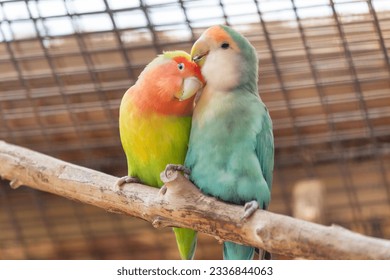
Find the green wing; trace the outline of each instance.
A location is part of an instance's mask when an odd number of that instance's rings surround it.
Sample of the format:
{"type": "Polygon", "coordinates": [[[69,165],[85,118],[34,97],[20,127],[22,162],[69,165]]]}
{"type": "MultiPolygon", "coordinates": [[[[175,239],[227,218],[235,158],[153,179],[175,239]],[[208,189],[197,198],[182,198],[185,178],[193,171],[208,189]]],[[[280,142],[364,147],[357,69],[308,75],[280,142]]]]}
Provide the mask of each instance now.
{"type": "Polygon", "coordinates": [[[261,131],[257,135],[256,152],[261,168],[264,177],[267,183],[269,189],[271,192],[273,175],[274,163],[274,141],[272,129],[272,122],[267,109],[263,103],[263,110],[261,126],[261,131]]]}

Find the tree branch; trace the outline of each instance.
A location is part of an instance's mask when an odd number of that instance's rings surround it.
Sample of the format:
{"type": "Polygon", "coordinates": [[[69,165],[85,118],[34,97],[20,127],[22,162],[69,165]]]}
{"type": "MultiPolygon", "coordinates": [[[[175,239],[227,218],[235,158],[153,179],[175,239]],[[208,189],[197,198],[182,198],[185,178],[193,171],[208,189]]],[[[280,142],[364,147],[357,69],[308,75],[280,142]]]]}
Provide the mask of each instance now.
{"type": "Polygon", "coordinates": [[[329,227],[320,225],[265,211],[259,210],[250,218],[246,221],[242,221],[243,207],[224,203],[213,198],[205,196],[190,182],[180,174],[171,174],[166,185],[168,189],[165,195],[159,193],[158,189],[139,184],[127,184],[119,189],[115,185],[118,178],[93,170],[71,164],[30,150],[0,141],[0,176],[11,181],[10,185],[14,188],[24,185],[43,191],[48,192],[102,208],[111,212],[120,213],[140,218],[149,221],[156,227],[173,226],[191,228],[204,233],[212,235],[218,239],[232,241],[265,249],[273,253],[281,254],[293,257],[316,259],[390,259],[390,241],[364,236],[334,225],[329,227]]]}

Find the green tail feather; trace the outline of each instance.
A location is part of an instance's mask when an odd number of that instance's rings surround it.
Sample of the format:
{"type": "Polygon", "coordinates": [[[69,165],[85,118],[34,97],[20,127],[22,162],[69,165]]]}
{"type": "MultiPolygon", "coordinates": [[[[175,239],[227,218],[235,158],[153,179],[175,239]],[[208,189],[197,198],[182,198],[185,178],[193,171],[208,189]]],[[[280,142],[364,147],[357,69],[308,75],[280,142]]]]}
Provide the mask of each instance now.
{"type": "Polygon", "coordinates": [[[192,260],[194,257],[195,252],[197,243],[197,232],[191,229],[179,228],[173,228],[173,230],[175,234],[177,243],[181,258],[184,260],[192,260]]]}

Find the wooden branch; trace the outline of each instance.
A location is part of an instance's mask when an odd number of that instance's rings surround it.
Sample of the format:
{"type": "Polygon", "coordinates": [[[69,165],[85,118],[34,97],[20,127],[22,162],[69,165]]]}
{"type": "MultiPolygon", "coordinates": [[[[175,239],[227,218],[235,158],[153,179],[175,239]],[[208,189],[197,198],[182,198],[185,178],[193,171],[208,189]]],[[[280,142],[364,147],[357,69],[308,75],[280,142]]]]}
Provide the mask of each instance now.
{"type": "Polygon", "coordinates": [[[273,253],[296,257],[312,259],[390,259],[390,241],[364,236],[337,226],[328,227],[260,210],[246,221],[242,221],[243,207],[224,203],[210,197],[205,196],[192,184],[180,174],[168,174],[167,191],[163,196],[158,189],[138,184],[127,184],[120,189],[114,186],[118,178],[93,170],[71,164],[36,152],[0,141],[0,176],[11,181],[11,187],[15,188],[21,185],[25,185],[43,191],[48,192],[102,208],[110,212],[121,213],[149,221],[156,227],[174,226],[192,228],[200,232],[212,235],[221,240],[227,240],[263,248],[273,253]]]}

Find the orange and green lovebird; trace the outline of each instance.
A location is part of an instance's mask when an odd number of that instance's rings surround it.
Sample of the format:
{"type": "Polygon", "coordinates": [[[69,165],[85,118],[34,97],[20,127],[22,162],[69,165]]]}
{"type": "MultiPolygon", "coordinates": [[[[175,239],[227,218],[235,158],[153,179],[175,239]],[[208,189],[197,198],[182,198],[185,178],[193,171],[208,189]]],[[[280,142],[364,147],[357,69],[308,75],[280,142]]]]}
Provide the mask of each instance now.
{"type": "MultiPolygon", "coordinates": [[[[127,158],[128,175],[118,180],[118,185],[131,182],[141,182],[147,185],[159,188],[164,185],[160,178],[160,174],[168,164],[184,164],[189,139],[194,99],[195,94],[203,87],[203,80],[199,67],[192,61],[190,55],[183,51],[173,51],[165,52],[157,57],[150,63],[145,68],[134,85],[124,94],[120,107],[119,125],[121,142],[127,158]]],[[[197,241],[197,233],[191,229],[174,228],[178,248],[182,259],[192,259],[194,255],[197,241]]]]}

